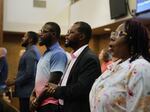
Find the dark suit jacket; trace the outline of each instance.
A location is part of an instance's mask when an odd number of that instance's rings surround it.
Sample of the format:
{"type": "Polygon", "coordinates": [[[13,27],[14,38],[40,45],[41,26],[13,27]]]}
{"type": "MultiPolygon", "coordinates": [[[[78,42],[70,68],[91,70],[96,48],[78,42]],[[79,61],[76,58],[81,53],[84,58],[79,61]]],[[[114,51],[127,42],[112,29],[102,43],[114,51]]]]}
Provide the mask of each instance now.
{"type": "Polygon", "coordinates": [[[62,99],[64,100],[64,112],[90,112],[89,101],[89,93],[94,82],[97,77],[101,74],[99,60],[97,56],[96,56],[88,47],[84,49],[77,59],[70,72],[68,80],[66,86],[58,87],[55,92],[54,95],[55,98],[62,99]]]}
{"type": "Polygon", "coordinates": [[[26,97],[30,97],[32,91],[34,87],[35,79],[36,66],[40,57],[40,54],[36,46],[34,44],[33,46],[29,46],[27,47],[25,52],[20,59],[18,68],[17,77],[15,83],[15,95],[18,97],[22,98],[26,97]]]}

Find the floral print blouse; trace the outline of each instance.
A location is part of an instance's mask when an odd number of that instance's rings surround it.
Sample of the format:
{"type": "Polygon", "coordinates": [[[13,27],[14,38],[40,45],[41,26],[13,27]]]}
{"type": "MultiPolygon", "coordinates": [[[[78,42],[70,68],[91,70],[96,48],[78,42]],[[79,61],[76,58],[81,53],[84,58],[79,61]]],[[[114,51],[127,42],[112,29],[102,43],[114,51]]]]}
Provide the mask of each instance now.
{"type": "Polygon", "coordinates": [[[141,57],[130,63],[129,61],[130,59],[127,60],[121,63],[120,64],[121,60],[119,60],[108,66],[108,70],[106,70],[103,74],[105,75],[101,75],[94,83],[90,93],[90,106],[91,112],[150,112],[150,63],[141,57]]]}

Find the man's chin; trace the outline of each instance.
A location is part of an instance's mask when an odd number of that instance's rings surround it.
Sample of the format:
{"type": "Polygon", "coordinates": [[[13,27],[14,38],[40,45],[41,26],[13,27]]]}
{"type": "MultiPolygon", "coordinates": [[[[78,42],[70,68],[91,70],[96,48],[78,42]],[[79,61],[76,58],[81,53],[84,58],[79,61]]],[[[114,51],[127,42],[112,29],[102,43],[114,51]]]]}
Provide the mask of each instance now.
{"type": "Polygon", "coordinates": [[[28,45],[23,43],[21,45],[22,47],[26,47],[28,45]]]}
{"type": "Polygon", "coordinates": [[[39,46],[43,46],[45,44],[40,44],[39,42],[39,46]]]}
{"type": "Polygon", "coordinates": [[[43,46],[45,44],[43,42],[39,42],[39,46],[43,46]]]}
{"type": "Polygon", "coordinates": [[[70,45],[65,43],[65,47],[70,47],[70,45]]]}

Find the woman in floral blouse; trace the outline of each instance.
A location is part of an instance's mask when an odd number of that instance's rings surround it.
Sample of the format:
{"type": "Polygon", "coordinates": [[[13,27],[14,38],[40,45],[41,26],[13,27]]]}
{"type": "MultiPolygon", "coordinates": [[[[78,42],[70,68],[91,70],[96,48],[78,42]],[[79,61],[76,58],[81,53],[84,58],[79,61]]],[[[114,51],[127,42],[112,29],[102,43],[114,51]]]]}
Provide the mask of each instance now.
{"type": "Polygon", "coordinates": [[[146,28],[140,23],[135,20],[127,20],[126,22],[122,24],[117,28],[115,32],[112,32],[110,37],[111,37],[109,45],[109,48],[112,53],[112,56],[119,58],[119,60],[115,62],[108,66],[108,70],[106,70],[103,74],[105,75],[101,75],[94,83],[90,93],[90,104],[91,112],[150,112],[150,65],[149,60],[150,62],[150,56],[148,50],[148,41],[149,43],[148,34],[146,28]]]}

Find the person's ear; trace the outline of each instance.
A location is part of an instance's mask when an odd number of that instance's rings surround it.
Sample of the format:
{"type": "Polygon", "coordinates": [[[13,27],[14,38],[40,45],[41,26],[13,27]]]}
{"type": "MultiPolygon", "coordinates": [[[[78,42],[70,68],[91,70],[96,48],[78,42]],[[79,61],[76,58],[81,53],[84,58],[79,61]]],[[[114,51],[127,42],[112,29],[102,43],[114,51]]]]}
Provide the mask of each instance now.
{"type": "Polygon", "coordinates": [[[80,41],[85,39],[85,36],[82,32],[80,35],[80,41]]]}
{"type": "Polygon", "coordinates": [[[33,39],[32,38],[28,38],[28,42],[31,43],[32,43],[33,39]]]}

